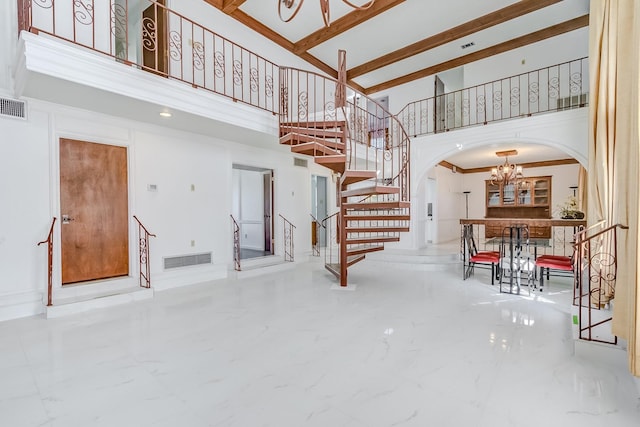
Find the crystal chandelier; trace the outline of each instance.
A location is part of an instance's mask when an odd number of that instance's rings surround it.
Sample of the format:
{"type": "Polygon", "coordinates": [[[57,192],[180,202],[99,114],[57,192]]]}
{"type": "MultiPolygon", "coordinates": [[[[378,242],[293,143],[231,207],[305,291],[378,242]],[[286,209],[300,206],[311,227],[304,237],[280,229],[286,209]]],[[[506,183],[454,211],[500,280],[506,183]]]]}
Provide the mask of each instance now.
{"type": "Polygon", "coordinates": [[[505,163],[491,169],[491,175],[490,179],[492,184],[501,183],[508,184],[515,183],[519,180],[524,178],[522,166],[509,163],[508,155],[517,155],[517,151],[513,150],[496,152],[496,155],[500,157],[505,157],[505,163]]]}
{"type": "MultiPolygon", "coordinates": [[[[296,16],[305,0],[278,0],[278,12],[280,19],[284,22],[289,22],[296,16]],[[289,17],[283,16],[283,7],[289,10],[289,17]]],[[[330,4],[329,0],[319,0],[322,15],[325,26],[329,28],[330,22],[330,4]]],[[[370,0],[364,4],[359,6],[352,3],[348,0],[341,0],[347,5],[357,10],[365,10],[371,7],[375,2],[375,0],[370,0]]]]}

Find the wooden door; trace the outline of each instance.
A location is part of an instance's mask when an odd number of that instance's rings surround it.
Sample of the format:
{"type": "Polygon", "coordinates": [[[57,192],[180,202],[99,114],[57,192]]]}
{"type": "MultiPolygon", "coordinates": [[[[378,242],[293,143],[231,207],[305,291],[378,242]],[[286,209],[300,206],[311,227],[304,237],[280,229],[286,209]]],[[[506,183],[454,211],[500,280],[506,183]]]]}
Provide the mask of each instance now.
{"type": "Polygon", "coordinates": [[[129,275],[128,236],[128,200],[127,151],[125,147],[121,147],[60,138],[60,184],[62,285],[67,284],[113,277],[129,275]]]}
{"type": "Polygon", "coordinates": [[[166,9],[164,6],[164,0],[160,0],[146,8],[143,12],[142,21],[142,35],[143,63],[145,70],[165,76],[168,74],[168,58],[166,34],[167,16],[166,9]]]}

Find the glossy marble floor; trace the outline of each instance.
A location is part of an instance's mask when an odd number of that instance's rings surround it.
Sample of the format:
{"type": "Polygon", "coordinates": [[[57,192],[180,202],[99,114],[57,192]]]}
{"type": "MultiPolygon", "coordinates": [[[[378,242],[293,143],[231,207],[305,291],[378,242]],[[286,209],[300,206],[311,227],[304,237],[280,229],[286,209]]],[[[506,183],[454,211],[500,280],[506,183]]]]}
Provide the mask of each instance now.
{"type": "Polygon", "coordinates": [[[623,427],[640,425],[640,403],[636,386],[620,358],[574,356],[570,320],[570,284],[552,281],[543,294],[533,297],[498,294],[485,271],[477,271],[472,279],[462,282],[459,264],[442,271],[403,271],[364,261],[351,269],[351,280],[358,285],[355,291],[329,290],[334,281],[318,262],[302,263],[294,269],[250,279],[213,282],[156,293],[155,299],[54,319],[35,317],[0,323],[0,426],[31,426],[351,426],[355,427],[428,426],[592,426],[623,427]]]}

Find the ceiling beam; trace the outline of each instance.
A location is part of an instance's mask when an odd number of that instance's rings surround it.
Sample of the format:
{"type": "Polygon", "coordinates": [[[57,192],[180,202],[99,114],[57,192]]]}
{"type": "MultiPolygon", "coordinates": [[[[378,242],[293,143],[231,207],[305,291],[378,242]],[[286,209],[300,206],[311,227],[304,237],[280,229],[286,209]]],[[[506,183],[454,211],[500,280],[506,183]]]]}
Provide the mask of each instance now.
{"type": "Polygon", "coordinates": [[[583,16],[513,39],[439,64],[372,86],[365,89],[365,94],[371,94],[400,85],[454,68],[502,53],[543,40],[563,34],[589,25],[589,15],[583,15],[583,16]]]}
{"type": "Polygon", "coordinates": [[[226,14],[230,14],[240,7],[247,0],[223,0],[222,2],[222,6],[221,10],[226,14]]]}
{"type": "Polygon", "coordinates": [[[331,22],[329,27],[325,27],[314,32],[295,43],[293,53],[299,55],[328,40],[400,4],[407,0],[377,0],[372,6],[364,10],[356,10],[347,14],[333,22],[331,22]]]}
{"type": "Polygon", "coordinates": [[[562,0],[521,0],[511,5],[467,22],[415,43],[367,62],[348,70],[347,75],[349,79],[353,79],[359,76],[442,45],[480,31],[516,18],[561,1],[562,0]]]}
{"type": "Polygon", "coordinates": [[[205,2],[221,10],[222,10],[224,0],[205,0],[205,2]]]}
{"type": "MultiPolygon", "coordinates": [[[[562,159],[542,161],[523,163],[518,163],[517,162],[518,166],[522,166],[525,170],[529,168],[556,166],[566,165],[579,163],[576,159],[572,158],[568,158],[566,159],[562,159]]],[[[496,167],[495,165],[491,166],[470,168],[464,169],[445,161],[441,161],[439,165],[452,169],[452,167],[456,167],[456,172],[465,174],[472,173],[478,173],[491,172],[492,169],[496,167]]]]}

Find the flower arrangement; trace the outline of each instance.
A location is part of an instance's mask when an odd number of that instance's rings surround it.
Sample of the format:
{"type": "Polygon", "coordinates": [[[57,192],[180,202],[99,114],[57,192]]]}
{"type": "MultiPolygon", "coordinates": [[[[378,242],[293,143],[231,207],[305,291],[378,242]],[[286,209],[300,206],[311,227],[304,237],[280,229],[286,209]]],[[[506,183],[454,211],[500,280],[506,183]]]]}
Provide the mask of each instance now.
{"type": "Polygon", "coordinates": [[[564,204],[559,206],[559,211],[561,218],[566,219],[583,219],[585,215],[578,209],[577,198],[574,196],[569,196],[564,204]]]}

